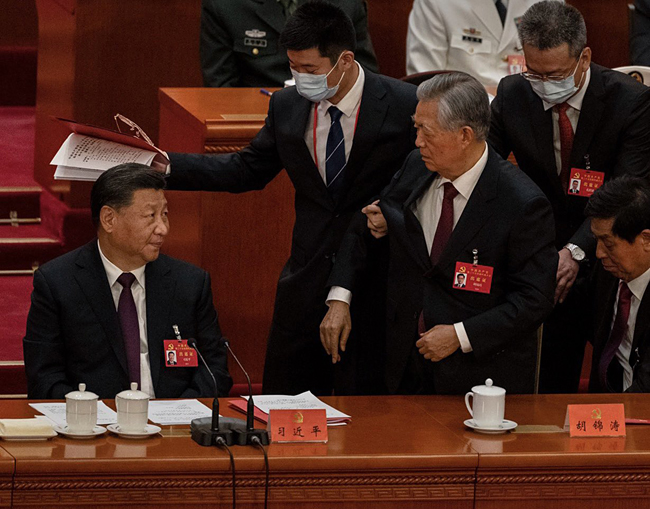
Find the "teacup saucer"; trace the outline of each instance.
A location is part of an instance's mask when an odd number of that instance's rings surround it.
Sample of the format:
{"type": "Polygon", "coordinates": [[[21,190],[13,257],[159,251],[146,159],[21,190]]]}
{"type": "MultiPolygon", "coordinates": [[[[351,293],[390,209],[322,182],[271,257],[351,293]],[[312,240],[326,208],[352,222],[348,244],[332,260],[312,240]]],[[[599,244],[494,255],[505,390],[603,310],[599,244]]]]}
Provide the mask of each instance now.
{"type": "Polygon", "coordinates": [[[516,428],[518,424],[516,422],[505,419],[498,426],[482,427],[477,425],[473,419],[468,419],[463,422],[466,426],[480,433],[493,434],[499,434],[507,432],[512,430],[516,428]]]}
{"type": "Polygon", "coordinates": [[[107,426],[109,431],[117,434],[123,438],[136,439],[140,439],[149,437],[159,433],[162,429],[160,427],[155,425],[147,424],[144,430],[140,432],[127,432],[121,431],[117,424],[111,424],[107,426]]]}
{"type": "Polygon", "coordinates": [[[90,433],[86,432],[74,432],[69,430],[68,426],[53,425],[53,428],[56,432],[68,438],[79,439],[90,439],[103,434],[107,431],[103,426],[96,425],[90,433]]]}

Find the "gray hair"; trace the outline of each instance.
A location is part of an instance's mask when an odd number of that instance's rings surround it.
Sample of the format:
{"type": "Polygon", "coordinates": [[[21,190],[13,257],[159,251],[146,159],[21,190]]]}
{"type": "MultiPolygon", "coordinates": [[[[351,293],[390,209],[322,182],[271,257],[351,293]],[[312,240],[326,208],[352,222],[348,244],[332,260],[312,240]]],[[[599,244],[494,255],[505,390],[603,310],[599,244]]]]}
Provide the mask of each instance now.
{"type": "Polygon", "coordinates": [[[473,131],[477,141],[486,141],[490,124],[490,109],[488,95],[483,85],[470,75],[462,72],[451,72],[437,75],[419,85],[417,91],[417,97],[419,101],[438,101],[438,121],[443,129],[449,131],[458,130],[465,126],[469,126],[473,131]]]}
{"type": "Polygon", "coordinates": [[[522,45],[528,45],[541,50],[552,49],[567,43],[571,57],[578,58],[587,44],[587,35],[586,26],[582,15],[575,7],[556,0],[546,0],[532,5],[525,13],[521,19],[518,28],[519,35],[522,45]]]}

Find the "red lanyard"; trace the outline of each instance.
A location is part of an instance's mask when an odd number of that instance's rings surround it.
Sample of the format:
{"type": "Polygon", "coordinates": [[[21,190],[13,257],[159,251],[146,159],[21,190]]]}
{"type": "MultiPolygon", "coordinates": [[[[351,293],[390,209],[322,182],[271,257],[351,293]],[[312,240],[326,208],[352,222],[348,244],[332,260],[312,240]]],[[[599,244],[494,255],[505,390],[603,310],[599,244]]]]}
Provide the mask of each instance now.
{"type": "MultiPolygon", "coordinates": [[[[317,146],[317,138],[316,134],[318,122],[318,113],[317,109],[320,103],[315,103],[314,107],[313,138],[313,149],[315,164],[318,169],[319,167],[318,163],[317,146]]],[[[356,133],[356,129],[357,127],[360,109],[360,103],[356,114],[353,135],[356,133]]]]}

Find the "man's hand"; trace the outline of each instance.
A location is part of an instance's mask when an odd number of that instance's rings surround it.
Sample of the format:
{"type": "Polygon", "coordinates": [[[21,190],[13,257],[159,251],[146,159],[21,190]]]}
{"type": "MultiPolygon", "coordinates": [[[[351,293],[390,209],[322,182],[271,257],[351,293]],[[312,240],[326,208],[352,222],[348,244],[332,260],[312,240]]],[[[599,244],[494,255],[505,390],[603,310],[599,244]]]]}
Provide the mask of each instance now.
{"type": "Polygon", "coordinates": [[[440,361],[454,353],[461,345],[453,325],[437,325],[428,331],[422,334],[416,345],[419,349],[419,353],[423,355],[427,359],[436,362],[440,361]]]}
{"type": "Polygon", "coordinates": [[[384,237],[387,233],[387,224],[379,205],[378,207],[379,200],[376,200],[371,204],[363,208],[362,211],[367,217],[367,225],[374,237],[378,239],[384,237]]]}
{"type": "Polygon", "coordinates": [[[351,329],[351,320],[349,306],[346,302],[333,300],[329,302],[329,309],[320,326],[320,336],[321,342],[328,355],[331,355],[333,365],[342,359],[339,354],[339,346],[341,351],[345,351],[347,342],[351,329]]]}
{"type": "Polygon", "coordinates": [[[573,259],[569,250],[564,248],[559,251],[559,260],[556,280],[555,303],[562,303],[566,298],[579,272],[579,263],[574,260],[573,259]]]}

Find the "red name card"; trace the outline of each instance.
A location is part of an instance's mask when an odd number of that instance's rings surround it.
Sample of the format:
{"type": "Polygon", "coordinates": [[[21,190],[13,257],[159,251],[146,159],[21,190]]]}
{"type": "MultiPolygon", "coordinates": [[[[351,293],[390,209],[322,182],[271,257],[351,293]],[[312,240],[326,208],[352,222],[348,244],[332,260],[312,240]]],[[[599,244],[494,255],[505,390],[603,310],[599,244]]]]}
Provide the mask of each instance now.
{"type": "Polygon", "coordinates": [[[605,176],[604,172],[600,172],[596,171],[576,168],[572,168],[571,171],[568,191],[566,192],[570,195],[586,197],[590,197],[599,187],[603,185],[605,176]]]}
{"type": "Polygon", "coordinates": [[[602,437],[626,436],[624,406],[621,402],[620,404],[580,404],[568,405],[564,428],[569,430],[571,437],[602,437]]]}
{"type": "Polygon", "coordinates": [[[325,409],[301,409],[291,410],[271,409],[269,413],[268,429],[270,433],[272,442],[279,443],[302,442],[321,442],[326,443],[328,440],[328,435],[326,413],[325,409]]]}
{"type": "Polygon", "coordinates": [[[167,368],[186,367],[198,367],[198,360],[196,350],[189,346],[187,340],[164,340],[164,347],[165,365],[167,368]]]}

